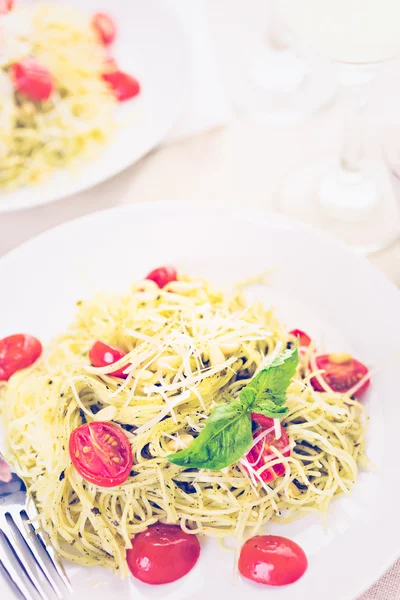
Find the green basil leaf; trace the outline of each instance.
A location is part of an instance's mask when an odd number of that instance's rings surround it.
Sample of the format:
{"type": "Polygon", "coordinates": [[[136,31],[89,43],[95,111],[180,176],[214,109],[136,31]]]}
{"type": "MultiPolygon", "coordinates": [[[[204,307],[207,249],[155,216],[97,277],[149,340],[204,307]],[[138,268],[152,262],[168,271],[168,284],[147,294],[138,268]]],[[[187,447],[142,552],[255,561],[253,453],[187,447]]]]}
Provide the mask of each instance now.
{"type": "Polygon", "coordinates": [[[240,400],[243,404],[246,409],[250,409],[254,403],[254,402],[256,398],[256,391],[248,386],[247,386],[241,390],[240,395],[240,400]]]}
{"type": "Polygon", "coordinates": [[[278,355],[270,365],[256,376],[250,382],[240,393],[240,398],[243,402],[250,397],[249,389],[254,396],[254,400],[250,407],[253,412],[259,412],[276,419],[275,415],[284,415],[288,411],[284,407],[286,400],[286,391],[296,371],[299,359],[298,354],[298,340],[293,348],[278,355]]]}
{"type": "Polygon", "coordinates": [[[254,405],[252,411],[255,413],[262,414],[268,417],[281,419],[288,413],[289,409],[285,406],[278,406],[272,403],[268,401],[260,401],[254,405]]]}
{"type": "Polygon", "coordinates": [[[239,401],[234,401],[227,404],[222,404],[215,407],[199,435],[188,448],[176,453],[167,456],[167,460],[171,463],[189,468],[220,470],[239,460],[252,445],[252,430],[250,412],[239,401]]]}

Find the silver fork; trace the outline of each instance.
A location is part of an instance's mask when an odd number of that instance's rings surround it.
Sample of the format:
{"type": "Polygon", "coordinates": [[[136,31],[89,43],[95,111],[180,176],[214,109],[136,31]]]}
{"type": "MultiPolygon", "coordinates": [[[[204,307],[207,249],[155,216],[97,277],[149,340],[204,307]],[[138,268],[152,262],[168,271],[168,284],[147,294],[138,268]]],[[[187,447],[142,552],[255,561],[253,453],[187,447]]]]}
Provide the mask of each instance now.
{"type": "Polygon", "coordinates": [[[29,521],[38,514],[32,500],[28,497],[24,483],[17,475],[13,474],[10,483],[0,482],[0,575],[10,586],[18,597],[25,600],[52,600],[65,598],[67,592],[72,593],[72,588],[56,553],[29,521]]]}

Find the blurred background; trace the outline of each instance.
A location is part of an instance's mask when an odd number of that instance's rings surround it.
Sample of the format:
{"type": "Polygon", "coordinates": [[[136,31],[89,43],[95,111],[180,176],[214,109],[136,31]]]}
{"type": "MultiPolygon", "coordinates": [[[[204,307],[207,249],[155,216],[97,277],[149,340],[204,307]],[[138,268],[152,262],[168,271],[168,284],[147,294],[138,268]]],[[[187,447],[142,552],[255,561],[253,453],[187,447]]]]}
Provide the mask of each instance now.
{"type": "MultiPolygon", "coordinates": [[[[123,203],[175,200],[242,205],[276,211],[311,223],[368,256],[395,281],[400,282],[400,191],[398,175],[400,171],[400,38],[396,29],[400,14],[400,6],[393,0],[355,0],[351,3],[341,0],[245,0],[157,0],[147,9],[152,20],[146,21],[140,47],[135,47],[136,56],[148,54],[147,70],[151,69],[151,59],[168,75],[157,90],[157,103],[152,105],[153,115],[162,112],[170,94],[175,93],[176,112],[150,148],[143,149],[121,173],[102,183],[101,166],[87,184],[79,186],[79,193],[45,205],[29,208],[29,201],[23,203],[25,210],[16,212],[10,201],[0,217],[0,254],[41,231],[77,216],[123,203]],[[154,32],[170,28],[172,19],[182,35],[172,42],[183,63],[168,64],[168,52],[158,47],[154,32]]],[[[125,36],[130,23],[123,15],[122,3],[116,2],[109,9],[125,36]]],[[[130,3],[129,17],[137,23],[144,8],[142,2],[130,3]]],[[[82,0],[78,7],[92,11],[96,3],[82,0]]],[[[129,53],[129,41],[123,36],[124,53],[129,53]]],[[[40,200],[40,188],[36,186],[34,193],[40,200]]]]}

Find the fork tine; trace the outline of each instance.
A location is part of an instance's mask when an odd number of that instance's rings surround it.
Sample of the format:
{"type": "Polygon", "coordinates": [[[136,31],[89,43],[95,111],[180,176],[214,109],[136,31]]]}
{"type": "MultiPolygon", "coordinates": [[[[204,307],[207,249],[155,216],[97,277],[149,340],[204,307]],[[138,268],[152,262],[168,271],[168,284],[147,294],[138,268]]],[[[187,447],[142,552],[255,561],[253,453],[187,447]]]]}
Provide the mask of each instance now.
{"type": "Polygon", "coordinates": [[[29,522],[38,514],[36,508],[33,503],[29,503],[26,509],[22,511],[21,518],[26,521],[26,526],[28,526],[39,543],[41,550],[43,550],[44,554],[52,564],[62,582],[69,592],[73,594],[73,589],[69,580],[61,563],[59,556],[51,545],[46,543],[46,541],[41,533],[29,522]]]}
{"type": "Polygon", "coordinates": [[[0,550],[2,557],[0,561],[2,567],[1,571],[9,582],[11,580],[13,586],[17,587],[20,593],[27,600],[37,600],[38,596],[34,594],[34,590],[29,584],[29,579],[25,574],[23,565],[19,561],[18,557],[14,552],[12,547],[7,537],[0,528],[0,550]]]}
{"type": "Polygon", "coordinates": [[[10,574],[1,559],[0,560],[0,574],[6,582],[16,595],[23,600],[27,600],[26,599],[24,595],[17,585],[13,580],[10,574]]]}
{"type": "MultiPolygon", "coordinates": [[[[57,572],[51,573],[44,559],[44,556],[48,556],[42,546],[41,542],[37,539],[35,530],[28,521],[28,517],[25,511],[14,510],[12,513],[13,520],[15,524],[33,556],[43,572],[46,578],[56,595],[61,599],[63,596],[55,580],[57,576],[57,572]]],[[[54,566],[54,563],[50,560],[52,565],[54,566]]]]}
{"type": "MultiPolygon", "coordinates": [[[[30,551],[18,529],[15,525],[15,523],[13,528],[6,515],[2,515],[0,519],[0,528],[10,549],[17,558],[32,583],[44,600],[50,600],[48,595],[44,589],[34,569],[34,564],[36,564],[33,557],[30,555],[30,551]],[[21,549],[24,548],[25,552],[21,549]]],[[[10,514],[9,516],[12,522],[12,518],[10,514]]]]}
{"type": "MultiPolygon", "coordinates": [[[[59,598],[64,597],[58,585],[59,579],[68,591],[72,593],[72,587],[55,550],[51,546],[47,546],[43,538],[31,523],[27,511],[23,510],[18,515],[17,519],[25,531],[25,540],[39,564],[43,572],[46,576],[51,586],[59,598]],[[49,570],[48,562],[52,566],[49,570]]],[[[16,527],[19,527],[18,522],[16,527]]]]}

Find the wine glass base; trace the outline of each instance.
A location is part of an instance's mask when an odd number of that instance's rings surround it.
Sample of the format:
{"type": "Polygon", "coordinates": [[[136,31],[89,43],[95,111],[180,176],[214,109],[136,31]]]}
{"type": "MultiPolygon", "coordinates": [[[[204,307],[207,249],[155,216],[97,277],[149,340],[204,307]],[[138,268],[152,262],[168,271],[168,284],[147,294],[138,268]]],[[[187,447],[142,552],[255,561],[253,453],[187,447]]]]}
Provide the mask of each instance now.
{"type": "Polygon", "coordinates": [[[325,64],[321,65],[315,60],[306,61],[289,48],[285,49],[273,49],[266,45],[257,52],[251,59],[245,68],[247,75],[247,83],[241,91],[241,97],[236,98],[236,105],[241,116],[269,124],[288,124],[302,122],[316,112],[326,106],[331,102],[336,91],[335,77],[330,66],[325,64]]]}
{"type": "Polygon", "coordinates": [[[364,254],[370,254],[383,249],[392,243],[400,234],[400,205],[395,193],[391,176],[384,162],[377,160],[363,161],[361,172],[352,172],[342,170],[335,159],[329,157],[305,166],[289,174],[283,182],[278,198],[280,212],[309,223],[329,233],[355,250],[364,254]]]}

